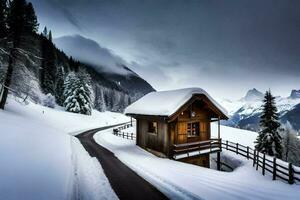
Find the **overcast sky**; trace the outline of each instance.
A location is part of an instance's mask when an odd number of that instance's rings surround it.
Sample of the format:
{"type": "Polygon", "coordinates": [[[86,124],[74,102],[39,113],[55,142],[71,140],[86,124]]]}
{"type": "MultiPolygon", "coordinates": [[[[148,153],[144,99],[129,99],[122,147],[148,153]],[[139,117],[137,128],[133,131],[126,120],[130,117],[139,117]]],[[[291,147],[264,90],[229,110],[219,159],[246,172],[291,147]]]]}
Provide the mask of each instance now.
{"type": "Polygon", "coordinates": [[[32,0],[36,10],[41,26],[47,25],[53,32],[55,38],[67,35],[78,34],[96,41],[103,47],[107,48],[128,62],[132,68],[158,90],[172,89],[193,86],[201,87],[216,97],[234,99],[243,96],[247,90],[254,87],[262,91],[271,88],[276,95],[288,96],[291,89],[300,89],[300,1],[295,0],[194,0],[59,0],[32,0]]]}

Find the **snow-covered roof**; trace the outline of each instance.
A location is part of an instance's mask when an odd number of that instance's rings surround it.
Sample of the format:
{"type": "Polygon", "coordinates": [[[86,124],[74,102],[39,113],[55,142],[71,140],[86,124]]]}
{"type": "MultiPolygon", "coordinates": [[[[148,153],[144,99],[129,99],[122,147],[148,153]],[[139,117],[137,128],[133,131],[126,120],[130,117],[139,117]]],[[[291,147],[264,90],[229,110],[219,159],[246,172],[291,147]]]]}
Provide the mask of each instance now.
{"type": "Polygon", "coordinates": [[[180,109],[187,101],[191,99],[193,95],[200,94],[205,95],[224,115],[228,117],[227,112],[224,108],[220,105],[204,90],[200,88],[187,88],[183,89],[173,90],[168,91],[152,92],[146,95],[126,108],[125,110],[125,114],[147,115],[164,116],[170,116],[180,109]]]}

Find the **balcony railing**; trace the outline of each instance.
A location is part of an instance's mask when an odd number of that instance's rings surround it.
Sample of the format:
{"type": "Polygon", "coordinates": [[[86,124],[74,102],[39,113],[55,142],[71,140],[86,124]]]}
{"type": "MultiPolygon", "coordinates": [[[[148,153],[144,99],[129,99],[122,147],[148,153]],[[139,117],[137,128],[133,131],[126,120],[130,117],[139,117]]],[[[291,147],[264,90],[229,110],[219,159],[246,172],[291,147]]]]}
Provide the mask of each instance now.
{"type": "Polygon", "coordinates": [[[204,154],[217,152],[221,151],[221,139],[212,139],[203,141],[187,143],[179,144],[174,144],[173,147],[173,158],[175,159],[179,159],[193,156],[200,155],[204,154]]]}

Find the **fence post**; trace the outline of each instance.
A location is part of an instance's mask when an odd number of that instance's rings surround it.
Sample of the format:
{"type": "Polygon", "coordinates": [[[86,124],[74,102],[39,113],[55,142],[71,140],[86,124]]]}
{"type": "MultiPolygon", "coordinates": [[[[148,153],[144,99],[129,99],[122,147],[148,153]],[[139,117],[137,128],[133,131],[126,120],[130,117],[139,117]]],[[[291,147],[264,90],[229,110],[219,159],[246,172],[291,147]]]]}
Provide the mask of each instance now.
{"type": "Polygon", "coordinates": [[[265,152],[263,155],[263,161],[262,174],[265,175],[265,152]]]}
{"type": "Polygon", "coordinates": [[[236,154],[238,154],[238,142],[236,145],[236,154]]]}
{"type": "Polygon", "coordinates": [[[226,150],[228,150],[228,140],[226,140],[226,150]]]}
{"type": "Polygon", "coordinates": [[[247,146],[247,158],[249,161],[249,146],[247,146]]]}
{"type": "Polygon", "coordinates": [[[274,157],[273,160],[273,180],[276,180],[276,157],[274,157]]]}
{"type": "Polygon", "coordinates": [[[253,160],[253,168],[255,166],[256,158],[256,149],[254,149],[253,160]]]}
{"type": "Polygon", "coordinates": [[[259,162],[259,151],[257,151],[256,158],[256,170],[258,170],[259,162]]]}
{"type": "Polygon", "coordinates": [[[289,163],[289,168],[288,166],[289,170],[289,178],[288,182],[289,184],[293,184],[294,182],[294,173],[292,163],[289,163]]]}
{"type": "Polygon", "coordinates": [[[220,152],[217,152],[217,170],[220,171],[221,169],[220,156],[220,152]]]}
{"type": "Polygon", "coordinates": [[[131,133],[131,140],[133,140],[133,133],[131,133]]]}
{"type": "Polygon", "coordinates": [[[124,138],[124,132],[122,132],[122,138],[124,138]]]}

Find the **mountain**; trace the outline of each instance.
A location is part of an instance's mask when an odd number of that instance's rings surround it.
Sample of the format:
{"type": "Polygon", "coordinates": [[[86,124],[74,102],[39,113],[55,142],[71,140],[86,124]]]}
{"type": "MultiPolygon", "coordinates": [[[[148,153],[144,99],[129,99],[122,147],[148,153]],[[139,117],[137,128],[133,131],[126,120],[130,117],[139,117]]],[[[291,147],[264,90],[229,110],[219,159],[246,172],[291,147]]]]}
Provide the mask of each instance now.
{"type": "Polygon", "coordinates": [[[265,95],[261,92],[254,88],[250,90],[249,90],[246,95],[243,99],[245,101],[255,101],[262,100],[264,96],[265,95]]]}
{"type": "Polygon", "coordinates": [[[300,90],[292,90],[290,97],[292,99],[296,99],[300,98],[300,90]]]}
{"type": "MultiPolygon", "coordinates": [[[[20,48],[29,55],[34,55],[20,58],[20,62],[16,63],[10,87],[14,90],[13,94],[26,96],[36,103],[42,104],[45,98],[46,94],[50,93],[58,99],[63,89],[61,85],[64,77],[71,71],[77,72],[83,70],[90,75],[91,79],[93,104],[94,108],[100,111],[110,111],[121,112],[130,104],[147,93],[154,91],[153,87],[134,72],[130,70],[125,61],[105,48],[100,46],[94,41],[78,36],[69,38],[65,37],[59,39],[59,45],[64,43],[64,47],[63,51],[59,49],[44,35],[35,34],[33,35],[24,35],[21,41],[20,48]],[[80,41],[78,46],[74,46],[77,39],[80,41]],[[45,92],[45,85],[47,85],[48,90],[45,92]],[[69,54],[66,56],[65,48],[69,54]],[[82,53],[83,57],[78,56],[82,53]],[[62,42],[66,39],[66,43],[62,42]],[[91,53],[97,51],[93,54],[91,53]],[[90,53],[93,55],[88,55],[90,53]]],[[[4,66],[8,64],[4,63],[4,66]]]]}
{"type": "Polygon", "coordinates": [[[96,71],[96,74],[100,74],[106,79],[114,82],[117,86],[130,95],[131,99],[130,103],[131,102],[136,100],[142,96],[150,92],[155,91],[149,83],[148,83],[137,74],[128,67],[129,64],[123,59],[119,56],[115,54],[110,50],[102,46],[95,41],[84,37],[80,35],[74,35],[70,36],[65,36],[58,38],[54,39],[54,42],[57,47],[65,52],[68,56],[72,56],[74,58],[87,65],[96,71]]]}
{"type": "Polygon", "coordinates": [[[109,73],[116,74],[134,74],[133,72],[124,66],[128,66],[128,63],[119,56],[115,55],[111,50],[102,46],[92,39],[86,38],[80,35],[62,36],[64,37],[55,38],[53,42],[55,43],[56,47],[62,50],[69,56],[71,56],[76,59],[93,67],[96,71],[109,73]]]}
{"type": "MultiPolygon", "coordinates": [[[[254,88],[254,89],[249,90],[245,96],[239,100],[236,101],[222,100],[221,103],[228,111],[230,116],[229,120],[221,122],[222,124],[233,127],[236,127],[248,130],[257,131],[259,130],[259,124],[260,116],[262,111],[261,108],[263,104],[262,100],[263,98],[263,93],[254,88]]],[[[290,97],[283,97],[277,96],[275,100],[278,109],[279,115],[279,120],[283,123],[289,121],[292,125],[292,126],[298,130],[300,129],[300,99],[298,95],[299,90],[292,90],[290,97]]]]}

